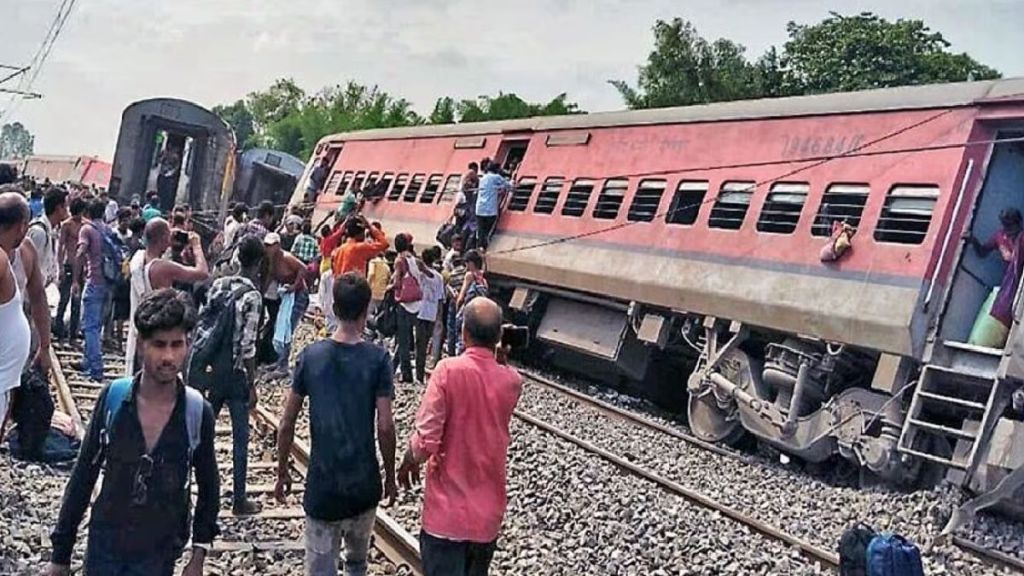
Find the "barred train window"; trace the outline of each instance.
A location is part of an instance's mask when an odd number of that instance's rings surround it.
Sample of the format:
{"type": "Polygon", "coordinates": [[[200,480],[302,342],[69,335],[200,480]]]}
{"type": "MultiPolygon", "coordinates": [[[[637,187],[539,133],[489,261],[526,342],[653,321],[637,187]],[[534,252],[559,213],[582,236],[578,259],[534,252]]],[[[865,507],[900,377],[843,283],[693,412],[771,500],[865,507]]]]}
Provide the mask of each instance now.
{"type": "Polygon", "coordinates": [[[772,185],[763,207],[756,227],[759,232],[790,234],[796,229],[810,188],[808,183],[791,183],[779,182],[772,185]]]}
{"type": "Polygon", "coordinates": [[[710,184],[706,181],[684,181],[679,183],[666,217],[666,222],[671,224],[690,225],[695,223],[710,184]]]}
{"type": "Polygon", "coordinates": [[[636,193],[630,206],[627,216],[627,220],[635,222],[649,222],[653,220],[656,214],[667,184],[665,180],[642,180],[639,185],[636,193]]]}
{"type": "Polygon", "coordinates": [[[740,229],[748,211],[755,187],[755,182],[730,181],[723,183],[710,215],[708,227],[732,230],[740,229]]]}
{"type": "MultiPolygon", "coordinates": [[[[382,194],[387,193],[391,188],[392,183],[394,179],[394,173],[384,173],[381,179],[381,186],[382,194]]],[[[390,200],[390,194],[389,197],[390,200]]]]}
{"type": "Polygon", "coordinates": [[[422,187],[425,176],[424,174],[414,174],[408,186],[405,191],[403,198],[403,201],[408,202],[415,202],[416,199],[419,192],[422,187]]]}
{"type": "Polygon", "coordinates": [[[343,172],[339,171],[334,171],[329,178],[323,189],[325,195],[332,195],[336,194],[341,183],[343,175],[343,172]]]}
{"type": "Polygon", "coordinates": [[[374,184],[378,181],[380,176],[379,172],[374,171],[370,173],[366,180],[366,185],[367,187],[374,184]]]}
{"type": "Polygon", "coordinates": [[[939,195],[939,187],[930,185],[895,185],[888,194],[873,237],[876,241],[906,244],[921,244],[927,234],[933,211],[939,195]]]}
{"type": "Polygon", "coordinates": [[[564,177],[549,177],[544,183],[541,189],[534,207],[534,212],[544,214],[552,214],[557,203],[564,183],[564,177]]]}
{"type": "Polygon", "coordinates": [[[524,177],[519,179],[515,189],[513,191],[508,204],[509,211],[525,211],[536,187],[538,180],[534,177],[524,177]]]}
{"type": "Polygon", "coordinates": [[[432,203],[436,196],[441,185],[442,175],[438,174],[430,175],[419,201],[422,203],[432,203]]]}
{"type": "Polygon", "coordinates": [[[392,200],[392,201],[400,199],[408,181],[408,174],[398,174],[387,200],[392,200]]]}
{"type": "Polygon", "coordinates": [[[362,171],[357,172],[353,181],[353,188],[361,190],[364,188],[366,177],[366,172],[362,171]]]}
{"type": "Polygon", "coordinates": [[[593,212],[593,216],[598,219],[615,219],[618,213],[625,196],[628,185],[628,179],[611,179],[606,181],[604,187],[599,195],[593,212]]]}
{"type": "Polygon", "coordinates": [[[862,215],[870,190],[868,184],[834,183],[830,184],[823,195],[811,232],[815,236],[830,236],[834,221],[845,221],[855,228],[859,227],[862,215]]]}
{"type": "Polygon", "coordinates": [[[348,191],[353,179],[354,173],[350,171],[347,171],[344,176],[338,192],[339,195],[345,195],[348,191]]]}
{"type": "Polygon", "coordinates": [[[445,181],[439,202],[451,202],[458,193],[461,176],[457,174],[451,174],[445,181]]]}
{"type": "Polygon", "coordinates": [[[595,184],[594,180],[588,179],[577,179],[573,183],[569,190],[561,212],[562,216],[579,217],[584,213],[595,184]]]}

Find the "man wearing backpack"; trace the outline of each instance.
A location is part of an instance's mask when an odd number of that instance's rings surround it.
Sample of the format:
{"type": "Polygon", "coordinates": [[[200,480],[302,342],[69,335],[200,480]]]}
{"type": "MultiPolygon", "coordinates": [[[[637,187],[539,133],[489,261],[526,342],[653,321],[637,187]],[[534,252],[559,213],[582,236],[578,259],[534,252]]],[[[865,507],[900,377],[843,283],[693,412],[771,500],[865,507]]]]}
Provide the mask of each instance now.
{"type": "Polygon", "coordinates": [[[52,553],[48,576],[67,575],[79,525],[87,509],[101,468],[105,476],[92,509],[84,567],[87,574],[135,574],[170,576],[189,536],[190,497],[193,472],[197,488],[196,507],[191,527],[192,555],[182,574],[186,576],[201,576],[206,554],[218,532],[219,480],[214,445],[214,412],[197,391],[186,387],[178,376],[189,351],[188,336],[195,323],[195,313],[185,296],[171,288],[153,292],[141,303],[133,320],[139,332],[143,361],[140,375],[116,380],[101,392],[71,477],[65,491],[57,524],[51,535],[52,553]]]}
{"type": "Polygon", "coordinates": [[[73,269],[72,298],[81,297],[82,305],[82,327],[85,343],[84,358],[81,366],[89,379],[95,382],[102,382],[104,370],[101,348],[101,334],[104,323],[103,313],[105,308],[110,288],[108,279],[104,276],[104,236],[110,234],[110,230],[103,220],[107,204],[101,200],[95,199],[88,204],[85,221],[79,233],[77,251],[73,269]],[[84,291],[81,285],[84,275],[84,291]]]}
{"type": "Polygon", "coordinates": [[[248,412],[256,406],[255,375],[255,361],[259,322],[262,312],[261,292],[256,288],[264,255],[263,243],[256,236],[248,236],[241,241],[237,253],[241,267],[240,274],[219,278],[211,286],[206,304],[202,307],[188,366],[189,385],[206,391],[216,419],[226,403],[231,417],[233,451],[233,513],[238,516],[256,514],[260,509],[259,504],[248,499],[245,488],[246,483],[249,433],[248,412]]]}

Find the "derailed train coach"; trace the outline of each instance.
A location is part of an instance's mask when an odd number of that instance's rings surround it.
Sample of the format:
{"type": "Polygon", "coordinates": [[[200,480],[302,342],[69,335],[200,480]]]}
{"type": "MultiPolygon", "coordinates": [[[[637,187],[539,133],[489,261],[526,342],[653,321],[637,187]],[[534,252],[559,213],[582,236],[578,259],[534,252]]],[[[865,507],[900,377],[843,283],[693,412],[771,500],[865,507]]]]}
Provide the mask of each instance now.
{"type": "Polygon", "coordinates": [[[408,231],[422,244],[431,243],[439,226],[449,218],[466,164],[487,157],[518,168],[487,254],[496,294],[512,314],[527,323],[552,361],[635,387],[657,400],[685,402],[692,430],[707,441],[729,443],[749,434],[805,461],[821,462],[839,455],[885,479],[906,484],[937,468],[970,490],[986,491],[1024,462],[1024,422],[1011,401],[1024,379],[1024,333],[1018,296],[1005,345],[987,346],[967,343],[982,308],[1004,275],[1001,260],[971,249],[970,237],[989,239],[997,229],[1001,210],[1024,207],[1024,79],[1010,79],[649,110],[357,132],[324,137],[306,168],[327,157],[332,170],[316,207],[323,214],[334,208],[354,182],[375,182],[387,192],[365,211],[390,233],[408,231]],[[821,254],[843,222],[854,231],[849,250],[831,262],[821,254]]]}
{"type": "Polygon", "coordinates": [[[110,194],[123,204],[135,197],[144,203],[149,192],[157,192],[162,210],[169,211],[177,204],[187,204],[205,220],[212,231],[221,220],[230,201],[241,201],[253,205],[265,199],[284,206],[303,171],[303,162],[287,153],[264,149],[249,150],[239,153],[236,149],[236,138],[231,128],[213,112],[195,103],[173,98],[153,98],[132,103],[123,112],[110,181],[110,194]]]}

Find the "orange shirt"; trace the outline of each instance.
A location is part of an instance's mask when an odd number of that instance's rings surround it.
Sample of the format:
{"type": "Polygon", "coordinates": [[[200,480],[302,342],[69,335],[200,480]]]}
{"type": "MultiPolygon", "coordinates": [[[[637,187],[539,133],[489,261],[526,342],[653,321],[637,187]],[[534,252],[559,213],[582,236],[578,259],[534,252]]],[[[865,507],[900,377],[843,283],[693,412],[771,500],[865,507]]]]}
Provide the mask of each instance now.
{"type": "Polygon", "coordinates": [[[364,241],[359,241],[354,238],[350,238],[334,252],[332,269],[335,278],[351,271],[357,271],[365,276],[367,272],[367,263],[375,256],[384,252],[390,246],[384,233],[374,227],[369,227],[370,238],[364,241]]]}

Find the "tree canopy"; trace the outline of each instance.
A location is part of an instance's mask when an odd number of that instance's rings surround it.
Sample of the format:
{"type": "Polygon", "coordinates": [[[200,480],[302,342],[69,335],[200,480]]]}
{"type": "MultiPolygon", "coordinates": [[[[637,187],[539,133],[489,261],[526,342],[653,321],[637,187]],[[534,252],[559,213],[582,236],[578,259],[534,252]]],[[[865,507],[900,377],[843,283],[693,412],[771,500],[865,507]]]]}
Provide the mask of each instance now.
{"type": "Polygon", "coordinates": [[[921,84],[999,78],[999,72],[978,62],[968,55],[949,52],[950,43],[938,32],[933,31],[921,20],[899,19],[893,22],[870,13],[848,16],[832,13],[829,17],[814,25],[788,23],[789,39],[780,50],[773,47],[755,61],[748,60],[743,46],[727,39],[705,40],[691,23],[677,17],[670,22],[658,20],[653,27],[654,47],[645,64],[639,67],[636,88],[621,80],[611,81],[630,108],[664,107],[763,97],[774,97],[921,84]]]}
{"type": "Polygon", "coordinates": [[[577,104],[570,101],[564,92],[545,104],[527,102],[514,93],[499,92],[498,96],[458,100],[453,97],[438,98],[429,116],[425,119],[415,112],[410,101],[392,95],[376,86],[367,86],[354,82],[324,88],[314,94],[308,94],[291,79],[279,79],[265,90],[254,92],[232,104],[214,106],[212,110],[233,128],[240,150],[263,147],[284,151],[302,158],[310,156],[316,143],[325,135],[341,132],[422,124],[442,124],[511,119],[531,116],[581,113],[577,104]]]}
{"type": "Polygon", "coordinates": [[[19,159],[33,154],[34,150],[34,137],[24,125],[18,122],[4,124],[0,130],[0,159],[19,159]]]}

